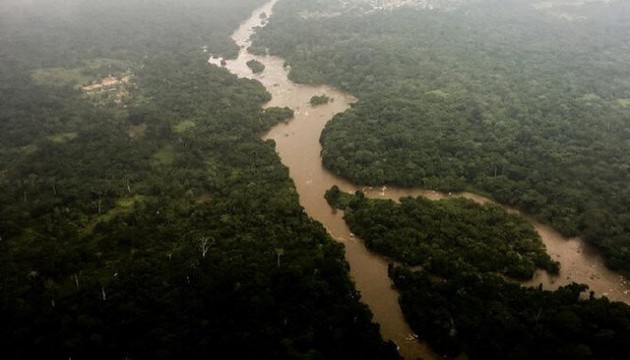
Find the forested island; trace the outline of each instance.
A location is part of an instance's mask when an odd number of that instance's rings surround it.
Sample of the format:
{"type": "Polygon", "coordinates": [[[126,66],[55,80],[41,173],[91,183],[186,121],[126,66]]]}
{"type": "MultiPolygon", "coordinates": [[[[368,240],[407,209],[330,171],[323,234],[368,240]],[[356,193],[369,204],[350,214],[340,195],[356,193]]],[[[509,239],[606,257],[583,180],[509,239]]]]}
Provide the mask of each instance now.
{"type": "Polygon", "coordinates": [[[323,95],[316,95],[311,98],[310,101],[309,101],[312,106],[316,106],[326,104],[332,100],[327,96],[325,94],[323,95]]]}
{"type": "Polygon", "coordinates": [[[412,328],[438,352],[450,356],[456,356],[463,352],[471,359],[593,359],[622,359],[630,350],[630,306],[586,295],[587,287],[574,283],[552,292],[534,288],[526,288],[514,283],[506,278],[529,278],[536,268],[557,269],[545,252],[539,237],[525,220],[494,205],[480,205],[466,199],[456,198],[434,202],[423,198],[404,198],[397,204],[390,200],[368,200],[363,193],[345,194],[333,186],[325,195],[330,204],[346,211],[344,217],[353,232],[365,241],[368,247],[402,264],[390,267],[390,275],[401,293],[400,302],[402,309],[412,328]]]}
{"type": "Polygon", "coordinates": [[[485,194],[504,204],[515,206],[541,219],[567,235],[580,235],[603,252],[608,266],[626,275],[630,274],[630,126],[630,75],[627,65],[629,57],[630,13],[625,2],[592,2],[570,5],[552,2],[546,8],[525,0],[492,1],[488,0],[431,2],[407,1],[407,6],[379,9],[368,1],[280,1],[269,25],[257,33],[251,51],[281,55],[291,67],[290,79],[305,84],[329,83],[357,95],[359,103],[330,122],[322,136],[324,166],[358,184],[416,186],[445,191],[464,190],[485,194]]]}
{"type": "Polygon", "coordinates": [[[235,57],[239,49],[228,36],[263,0],[108,1],[66,0],[62,1],[6,2],[1,6],[0,69],[0,344],[7,359],[61,358],[122,359],[195,359],[228,355],[232,358],[324,358],[399,359],[393,344],[384,342],[349,278],[342,246],[332,241],[322,226],[305,215],[287,170],[278,160],[273,143],[260,140],[259,133],[294,115],[291,109],[260,107],[271,97],[258,82],[240,79],[220,67],[209,65],[201,47],[228,58],[235,57]]]}
{"type": "Polygon", "coordinates": [[[471,200],[460,198],[447,199],[436,202],[422,198],[401,198],[399,206],[390,200],[386,201],[367,200],[361,191],[353,197],[340,191],[336,186],[326,192],[326,199],[330,204],[346,211],[344,218],[354,233],[364,240],[369,248],[402,262],[409,266],[419,266],[432,273],[445,276],[464,271],[490,272],[499,273],[515,279],[530,279],[537,268],[544,269],[552,273],[558,273],[558,264],[550,259],[538,234],[528,222],[521,217],[509,214],[498,205],[479,205],[471,200]]]}
{"type": "Polygon", "coordinates": [[[251,69],[254,74],[262,73],[264,71],[265,67],[262,63],[254,59],[252,59],[246,63],[249,68],[251,69]]]}

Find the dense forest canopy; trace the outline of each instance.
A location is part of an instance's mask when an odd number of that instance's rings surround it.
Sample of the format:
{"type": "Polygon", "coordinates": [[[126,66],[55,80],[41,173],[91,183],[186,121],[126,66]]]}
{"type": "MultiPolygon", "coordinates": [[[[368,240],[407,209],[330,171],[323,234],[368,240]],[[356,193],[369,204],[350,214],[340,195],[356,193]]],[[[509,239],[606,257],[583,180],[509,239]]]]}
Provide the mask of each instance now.
{"type": "Polygon", "coordinates": [[[273,142],[261,142],[258,133],[292,116],[292,109],[260,108],[270,97],[260,83],[237,78],[225,70],[208,64],[202,46],[222,55],[236,56],[237,46],[227,37],[261,0],[212,1],[69,1],[37,0],[2,3],[0,10],[0,290],[0,344],[7,359],[51,358],[136,359],[206,358],[226,354],[234,358],[361,358],[370,359],[399,358],[392,344],[384,343],[350,280],[342,246],[332,241],[321,225],[308,218],[300,207],[293,183],[275,153],[273,142]]]}
{"type": "Polygon", "coordinates": [[[630,309],[626,304],[609,302],[606,298],[601,299],[585,296],[586,287],[575,283],[561,288],[553,292],[521,287],[492,274],[461,273],[442,281],[436,279],[427,272],[413,272],[406,268],[398,267],[392,269],[390,274],[401,293],[400,304],[412,328],[428,341],[435,350],[443,354],[454,355],[464,351],[470,360],[503,359],[624,359],[629,351],[630,329],[630,309]]]}
{"type": "Polygon", "coordinates": [[[344,218],[353,232],[362,238],[368,247],[399,262],[403,266],[390,266],[390,275],[401,294],[399,301],[405,316],[412,328],[439,353],[453,357],[463,352],[471,359],[623,359],[630,350],[630,306],[622,303],[610,303],[607,298],[597,299],[586,294],[587,287],[574,283],[552,292],[533,288],[526,288],[507,280],[505,276],[527,279],[538,266],[552,270],[556,264],[551,262],[538,235],[527,221],[494,205],[480,205],[466,199],[456,198],[434,202],[423,198],[404,198],[399,202],[368,199],[360,191],[353,195],[346,194],[333,187],[325,194],[330,203],[345,210],[344,218]]]}
{"type": "Polygon", "coordinates": [[[204,45],[212,48],[214,53],[231,58],[237,56],[238,48],[229,37],[241,21],[248,17],[252,9],[263,4],[263,0],[239,0],[226,3],[221,0],[183,0],[175,2],[168,0],[136,1],[113,0],[105,2],[93,0],[34,0],[30,1],[9,1],[1,11],[3,42],[3,57],[17,56],[21,64],[35,64],[45,66],[69,66],[81,60],[102,57],[140,58],[150,52],[163,52],[175,48],[199,48],[204,45]]]}
{"type": "Polygon", "coordinates": [[[251,51],[281,55],[291,67],[290,78],[301,83],[329,83],[356,94],[360,100],[355,106],[330,122],[321,137],[324,166],[360,184],[418,186],[442,190],[469,190],[490,195],[502,203],[516,206],[546,221],[566,235],[581,235],[602,250],[610,268],[630,274],[630,71],[630,3],[623,1],[565,1],[535,2],[523,0],[427,1],[372,1],[297,0],[279,2],[270,25],[258,32],[251,51]]]}

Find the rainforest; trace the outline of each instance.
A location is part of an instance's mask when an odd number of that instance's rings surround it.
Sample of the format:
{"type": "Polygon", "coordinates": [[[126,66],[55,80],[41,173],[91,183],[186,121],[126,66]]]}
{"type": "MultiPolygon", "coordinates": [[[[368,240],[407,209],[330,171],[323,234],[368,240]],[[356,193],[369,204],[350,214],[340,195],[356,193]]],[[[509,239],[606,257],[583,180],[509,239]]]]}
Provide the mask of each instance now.
{"type": "Polygon", "coordinates": [[[625,359],[630,349],[630,83],[630,6],[623,1],[435,0],[110,0],[5,0],[0,6],[0,340],[6,359],[177,359],[181,358],[288,359],[625,359]]]}

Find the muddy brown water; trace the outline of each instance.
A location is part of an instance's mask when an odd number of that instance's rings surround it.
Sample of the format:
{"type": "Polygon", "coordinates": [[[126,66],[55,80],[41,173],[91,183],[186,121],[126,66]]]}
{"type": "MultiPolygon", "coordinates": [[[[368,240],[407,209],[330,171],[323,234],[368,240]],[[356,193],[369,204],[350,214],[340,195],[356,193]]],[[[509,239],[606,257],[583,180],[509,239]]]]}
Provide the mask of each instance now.
{"type": "MultiPolygon", "coordinates": [[[[278,57],[252,55],[246,51],[256,27],[265,25],[260,14],[271,15],[273,7],[278,0],[271,0],[252,13],[251,17],[242,23],[232,36],[241,49],[237,59],[226,61],[225,68],[240,77],[259,80],[272,95],[272,100],[265,107],[288,107],[294,110],[296,116],[288,122],[279,124],[263,135],[263,139],[273,139],[276,143],[276,150],[295,183],[301,203],[308,215],[323,224],[332,237],[345,245],[345,256],[350,265],[350,273],[361,295],[361,300],[369,306],[384,338],[396,342],[402,356],[408,359],[422,358],[427,359],[440,358],[426,344],[416,338],[403,316],[398,303],[398,294],[387,275],[387,259],[368,250],[350,231],[343,219],[343,212],[330,208],[323,196],[326,190],[335,184],[348,193],[363,189],[368,197],[398,200],[402,196],[423,196],[434,201],[451,196],[462,196],[480,203],[490,203],[489,199],[470,193],[445,194],[429,190],[384,187],[376,188],[358,186],[332,174],[322,166],[319,139],[322,130],[335,114],[345,111],[357,98],[328,86],[312,86],[293,83],[287,77],[288,69],[283,67],[284,60],[278,57]],[[256,59],[265,65],[265,71],[254,75],[245,63],[252,59],[256,59]],[[314,107],[309,103],[312,96],[323,94],[334,100],[327,104],[314,107]]],[[[542,283],[544,288],[552,290],[572,282],[586,283],[598,296],[606,295],[612,300],[630,303],[630,284],[621,276],[607,269],[604,265],[601,257],[578,238],[565,238],[553,229],[526,216],[541,236],[550,256],[561,263],[560,275],[552,276],[543,271],[538,271],[532,280],[522,283],[528,286],[537,286],[542,283]]],[[[210,57],[209,63],[221,66],[221,58],[210,57]]],[[[513,213],[517,210],[505,208],[513,213]]]]}

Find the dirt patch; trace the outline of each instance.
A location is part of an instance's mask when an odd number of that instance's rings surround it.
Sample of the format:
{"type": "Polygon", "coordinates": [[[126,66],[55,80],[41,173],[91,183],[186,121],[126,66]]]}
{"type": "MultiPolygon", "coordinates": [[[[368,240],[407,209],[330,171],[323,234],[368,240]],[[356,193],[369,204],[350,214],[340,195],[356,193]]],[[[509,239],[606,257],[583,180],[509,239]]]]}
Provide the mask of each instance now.
{"type": "Polygon", "coordinates": [[[98,81],[91,82],[82,86],[81,89],[86,95],[95,105],[102,106],[112,102],[116,105],[122,105],[129,96],[128,88],[131,84],[131,78],[130,75],[119,77],[113,76],[109,76],[98,81]]]}
{"type": "Polygon", "coordinates": [[[210,193],[205,193],[198,197],[196,203],[199,204],[207,204],[211,202],[212,198],[212,194],[210,193]]]}
{"type": "Polygon", "coordinates": [[[144,135],[146,131],[148,126],[144,123],[141,123],[141,124],[133,126],[130,127],[127,133],[129,137],[133,140],[137,140],[142,138],[144,135]]]}
{"type": "Polygon", "coordinates": [[[118,87],[120,85],[124,85],[130,82],[130,76],[118,77],[110,76],[100,80],[96,82],[92,82],[86,85],[82,86],[82,90],[87,93],[97,92],[114,88],[118,87]]]}

